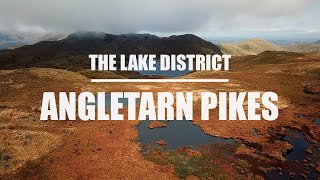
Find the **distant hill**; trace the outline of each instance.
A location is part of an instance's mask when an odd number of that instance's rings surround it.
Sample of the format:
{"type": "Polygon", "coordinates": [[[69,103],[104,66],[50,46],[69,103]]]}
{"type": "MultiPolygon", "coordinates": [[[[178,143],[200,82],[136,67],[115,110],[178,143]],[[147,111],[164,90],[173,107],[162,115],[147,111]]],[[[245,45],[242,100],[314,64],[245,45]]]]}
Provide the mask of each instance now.
{"type": "Polygon", "coordinates": [[[232,64],[232,70],[246,69],[250,69],[253,66],[257,65],[274,64],[288,64],[294,62],[298,62],[296,61],[303,62],[309,60],[309,58],[301,58],[305,56],[305,54],[291,52],[281,51],[264,51],[264,52],[254,55],[240,56],[232,58],[231,66],[232,64]]]}
{"type": "Polygon", "coordinates": [[[21,46],[33,44],[42,41],[56,41],[61,40],[67,37],[67,35],[66,34],[54,33],[45,33],[47,34],[39,33],[33,33],[35,34],[29,33],[16,33],[4,32],[0,32],[0,50],[5,49],[13,49],[21,47],[21,46]]]}
{"type": "Polygon", "coordinates": [[[47,67],[74,70],[81,70],[90,68],[90,62],[88,59],[88,54],[92,53],[107,54],[175,54],[222,54],[222,53],[219,47],[194,35],[190,34],[166,37],[161,38],[150,34],[132,34],[116,35],[97,32],[77,32],[79,33],[70,34],[67,38],[57,41],[45,41],[37,43],[37,44],[24,46],[16,49],[4,51],[0,52],[0,69],[8,69],[30,67],[47,67]]]}
{"type": "Polygon", "coordinates": [[[68,37],[68,34],[56,33],[47,33],[35,40],[36,42],[47,41],[57,41],[62,40],[68,37]]]}
{"type": "Polygon", "coordinates": [[[0,32],[0,50],[10,48],[10,47],[22,44],[24,45],[29,43],[28,42],[26,39],[19,35],[15,34],[12,33],[12,34],[0,32]]]}
{"type": "Polygon", "coordinates": [[[320,40],[312,43],[301,44],[297,44],[285,46],[283,46],[287,51],[294,52],[307,53],[316,52],[320,52],[320,40]]]}
{"type": "Polygon", "coordinates": [[[248,40],[239,42],[223,43],[219,45],[220,48],[224,54],[230,54],[235,56],[254,55],[258,54],[265,51],[285,51],[285,49],[277,45],[265,40],[259,39],[252,39],[248,40]]]}

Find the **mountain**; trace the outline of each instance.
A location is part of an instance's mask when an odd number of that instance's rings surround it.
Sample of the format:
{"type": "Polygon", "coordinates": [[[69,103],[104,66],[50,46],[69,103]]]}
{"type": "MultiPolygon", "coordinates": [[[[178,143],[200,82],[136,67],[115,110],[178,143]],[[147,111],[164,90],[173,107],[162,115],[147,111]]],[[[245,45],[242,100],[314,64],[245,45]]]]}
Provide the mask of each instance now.
{"type": "Polygon", "coordinates": [[[45,34],[37,39],[36,38],[36,42],[47,41],[57,41],[67,38],[68,36],[67,34],[59,33],[47,33],[45,34]]]}
{"type": "Polygon", "coordinates": [[[281,47],[268,41],[260,39],[251,39],[245,41],[237,42],[223,43],[219,45],[219,46],[223,53],[237,56],[250,55],[255,55],[265,51],[284,51],[286,50],[281,47]]]}
{"type": "Polygon", "coordinates": [[[0,32],[0,50],[9,48],[13,46],[15,46],[19,44],[27,44],[28,42],[24,37],[17,34],[13,34],[0,32]]]}
{"type": "Polygon", "coordinates": [[[5,49],[14,49],[22,46],[27,45],[33,44],[42,41],[54,41],[61,40],[67,37],[67,35],[59,33],[16,33],[4,32],[0,32],[0,50],[5,49]]]}
{"type": "Polygon", "coordinates": [[[320,40],[317,41],[312,43],[298,44],[297,44],[285,46],[284,45],[284,49],[286,49],[288,51],[294,52],[307,53],[316,52],[320,52],[320,40]]]}
{"type": "Polygon", "coordinates": [[[94,54],[92,53],[103,54],[156,54],[223,54],[219,48],[219,47],[194,35],[190,34],[166,37],[159,37],[148,34],[130,34],[116,35],[97,32],[80,32],[71,34],[67,38],[57,41],[45,41],[37,43],[33,45],[28,45],[15,49],[0,52],[0,69],[8,69],[30,67],[48,67],[73,70],[86,69],[90,69],[90,62],[88,59],[88,54],[94,54]]]}

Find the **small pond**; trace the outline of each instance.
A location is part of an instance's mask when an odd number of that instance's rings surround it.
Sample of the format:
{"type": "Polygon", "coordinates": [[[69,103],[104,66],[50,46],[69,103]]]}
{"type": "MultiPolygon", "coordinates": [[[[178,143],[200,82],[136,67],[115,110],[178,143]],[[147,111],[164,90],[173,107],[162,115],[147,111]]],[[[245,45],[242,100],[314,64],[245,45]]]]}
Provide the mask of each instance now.
{"type": "Polygon", "coordinates": [[[317,163],[320,159],[320,153],[318,149],[312,146],[305,138],[304,134],[302,132],[294,131],[296,130],[287,129],[288,135],[284,136],[283,139],[287,141],[294,146],[293,150],[286,155],[286,159],[287,157],[289,171],[285,171],[283,170],[281,171],[275,170],[268,172],[267,177],[267,179],[304,179],[301,175],[301,174],[305,174],[308,179],[316,179],[320,174],[315,171],[315,169],[317,163]],[[311,154],[307,154],[306,151],[307,147],[311,149],[313,153],[311,154]],[[307,160],[305,159],[310,159],[306,162],[303,162],[307,160]],[[315,167],[311,167],[312,163],[315,167]],[[281,176],[280,177],[279,172],[281,172],[281,176]],[[296,174],[292,176],[292,173],[296,174]],[[290,174],[291,171],[291,175],[290,174]]]}
{"type": "Polygon", "coordinates": [[[154,143],[159,140],[164,140],[168,143],[163,147],[169,150],[174,150],[180,147],[188,147],[195,148],[202,145],[207,144],[235,144],[234,139],[226,139],[218,137],[211,136],[204,133],[199,126],[193,124],[192,121],[185,120],[161,121],[161,122],[166,124],[166,127],[150,129],[148,126],[152,121],[147,120],[145,121],[141,121],[136,128],[139,132],[138,141],[144,145],[150,145],[154,147],[158,145],[154,143]]]}

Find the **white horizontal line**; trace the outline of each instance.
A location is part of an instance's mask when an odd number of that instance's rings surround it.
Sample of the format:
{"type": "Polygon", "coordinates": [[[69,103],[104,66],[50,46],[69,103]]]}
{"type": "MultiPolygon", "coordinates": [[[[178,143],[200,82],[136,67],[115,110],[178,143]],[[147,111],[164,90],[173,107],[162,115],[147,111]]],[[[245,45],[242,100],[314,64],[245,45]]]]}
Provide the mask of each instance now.
{"type": "Polygon", "coordinates": [[[145,82],[151,83],[155,82],[158,83],[175,82],[187,82],[191,83],[204,82],[212,82],[217,83],[221,82],[225,83],[229,82],[229,79],[91,79],[91,82],[97,82],[95,83],[106,82],[123,82],[121,83],[140,82],[138,83],[145,82]]]}

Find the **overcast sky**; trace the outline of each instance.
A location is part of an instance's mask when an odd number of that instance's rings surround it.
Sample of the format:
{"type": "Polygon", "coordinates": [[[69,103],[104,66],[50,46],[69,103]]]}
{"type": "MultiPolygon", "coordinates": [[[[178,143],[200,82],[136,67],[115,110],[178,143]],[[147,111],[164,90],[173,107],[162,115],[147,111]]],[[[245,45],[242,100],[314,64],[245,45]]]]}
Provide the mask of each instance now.
{"type": "Polygon", "coordinates": [[[221,37],[248,38],[260,37],[261,38],[295,38],[320,39],[320,0],[159,0],[157,1],[149,0],[52,0],[0,0],[0,31],[37,32],[41,33],[48,32],[64,32],[68,33],[83,30],[92,30],[118,34],[123,33],[135,33],[144,32],[155,33],[159,35],[166,35],[186,33],[194,33],[200,36],[216,38],[221,37]]]}

